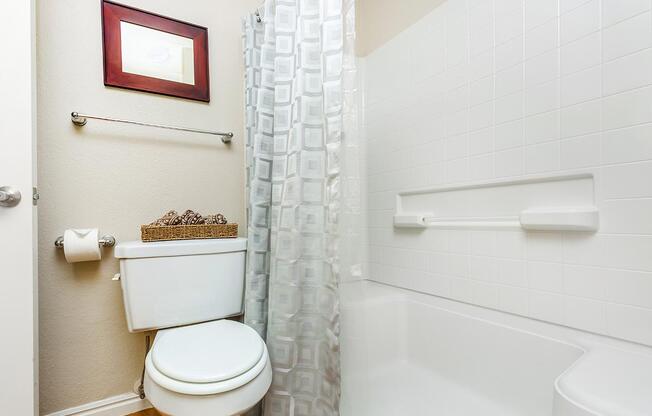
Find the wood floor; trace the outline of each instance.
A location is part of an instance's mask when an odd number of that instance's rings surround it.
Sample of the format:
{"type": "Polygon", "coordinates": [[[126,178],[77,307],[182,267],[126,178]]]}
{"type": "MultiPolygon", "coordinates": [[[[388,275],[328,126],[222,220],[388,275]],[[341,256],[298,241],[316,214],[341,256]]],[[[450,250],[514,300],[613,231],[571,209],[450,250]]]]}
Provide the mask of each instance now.
{"type": "Polygon", "coordinates": [[[129,416],[160,416],[160,414],[154,409],[147,409],[142,411],[128,415],[129,416]]]}

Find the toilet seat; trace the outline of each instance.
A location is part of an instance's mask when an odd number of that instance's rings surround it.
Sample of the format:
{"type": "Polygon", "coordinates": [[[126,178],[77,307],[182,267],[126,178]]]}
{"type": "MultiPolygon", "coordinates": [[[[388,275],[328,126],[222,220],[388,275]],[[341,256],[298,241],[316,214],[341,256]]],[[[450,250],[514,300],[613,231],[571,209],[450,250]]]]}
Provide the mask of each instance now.
{"type": "Polygon", "coordinates": [[[265,344],[259,335],[251,328],[238,322],[227,320],[220,320],[190,326],[161,330],[157,335],[153,346],[146,359],[146,370],[151,379],[160,386],[177,393],[192,395],[208,395],[227,392],[238,388],[250,382],[262,372],[268,362],[268,354],[265,344]]]}

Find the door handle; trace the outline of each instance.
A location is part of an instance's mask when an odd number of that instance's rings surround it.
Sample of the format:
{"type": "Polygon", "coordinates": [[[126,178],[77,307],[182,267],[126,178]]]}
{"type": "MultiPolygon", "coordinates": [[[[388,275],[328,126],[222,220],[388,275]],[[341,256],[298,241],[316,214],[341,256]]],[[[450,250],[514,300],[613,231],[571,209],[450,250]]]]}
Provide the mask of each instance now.
{"type": "Polygon", "coordinates": [[[0,207],[13,207],[19,204],[21,200],[21,193],[17,189],[7,186],[2,186],[0,189],[0,207]]]}

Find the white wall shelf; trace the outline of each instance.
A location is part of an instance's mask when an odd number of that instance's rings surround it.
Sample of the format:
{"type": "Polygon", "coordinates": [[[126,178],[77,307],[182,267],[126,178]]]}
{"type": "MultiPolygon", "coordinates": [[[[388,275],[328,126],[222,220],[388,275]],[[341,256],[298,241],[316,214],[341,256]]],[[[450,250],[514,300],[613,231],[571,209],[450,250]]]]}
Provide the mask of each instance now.
{"type": "Polygon", "coordinates": [[[441,187],[402,192],[397,195],[394,222],[395,228],[484,229],[550,231],[573,231],[596,232],[599,227],[599,213],[594,202],[594,178],[592,172],[572,175],[539,176],[516,180],[502,181],[498,180],[475,183],[459,186],[441,187]]]}

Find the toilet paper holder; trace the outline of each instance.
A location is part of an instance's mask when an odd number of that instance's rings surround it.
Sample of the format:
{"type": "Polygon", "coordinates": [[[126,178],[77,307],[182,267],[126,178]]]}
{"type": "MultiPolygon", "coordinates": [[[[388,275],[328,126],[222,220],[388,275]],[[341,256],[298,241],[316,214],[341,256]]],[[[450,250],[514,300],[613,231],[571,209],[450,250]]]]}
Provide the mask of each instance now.
{"type": "MultiPolygon", "coordinates": [[[[98,242],[99,246],[106,247],[111,247],[115,246],[116,242],[116,240],[113,236],[109,235],[105,235],[100,238],[99,238],[98,242]]],[[[54,245],[56,248],[63,249],[64,247],[64,236],[60,236],[55,240],[54,245]]]]}

